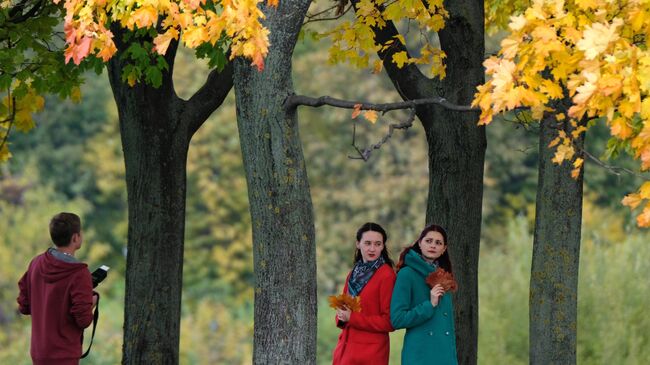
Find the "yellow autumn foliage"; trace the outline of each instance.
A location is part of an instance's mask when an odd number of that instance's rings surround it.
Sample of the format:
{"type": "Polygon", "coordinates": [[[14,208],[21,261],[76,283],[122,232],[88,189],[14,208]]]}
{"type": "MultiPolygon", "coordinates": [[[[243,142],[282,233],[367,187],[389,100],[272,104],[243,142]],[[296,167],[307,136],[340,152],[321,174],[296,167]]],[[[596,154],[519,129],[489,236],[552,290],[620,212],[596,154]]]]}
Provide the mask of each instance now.
{"type": "MultiPolygon", "coordinates": [[[[650,31],[650,0],[635,0],[622,2],[605,0],[535,0],[521,14],[510,17],[508,36],[502,42],[499,54],[487,59],[484,64],[489,80],[478,88],[473,105],[481,109],[480,124],[490,124],[494,115],[517,108],[532,108],[534,118],[541,118],[545,112],[565,115],[577,129],[570,135],[561,136],[551,144],[557,149],[553,161],[559,164],[568,161],[574,164],[573,176],[577,177],[582,164],[577,158],[572,141],[588,128],[577,128],[577,121],[592,120],[607,123],[613,138],[628,146],[639,163],[641,172],[650,169],[650,53],[648,46],[650,31]],[[571,104],[566,110],[553,107],[564,98],[570,98],[571,104]]],[[[636,222],[641,226],[650,227],[650,196],[645,197],[640,190],[623,199],[623,203],[633,208],[644,202],[644,207],[636,222]]],[[[514,1],[508,4],[513,7],[522,6],[514,1]]]]}

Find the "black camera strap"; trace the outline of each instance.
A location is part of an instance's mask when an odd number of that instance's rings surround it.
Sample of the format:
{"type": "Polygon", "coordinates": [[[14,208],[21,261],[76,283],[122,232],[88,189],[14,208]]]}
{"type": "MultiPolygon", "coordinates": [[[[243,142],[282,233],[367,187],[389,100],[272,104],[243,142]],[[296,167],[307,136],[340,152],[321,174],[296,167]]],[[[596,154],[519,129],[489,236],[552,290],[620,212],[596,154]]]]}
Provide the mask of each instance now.
{"type": "Polygon", "coordinates": [[[94,312],[93,322],[93,326],[91,338],[89,346],[85,353],[80,357],[82,359],[88,356],[89,353],[93,343],[96,327],[98,321],[99,313],[99,305],[100,297],[99,293],[93,292],[94,293],[92,294],[97,296],[97,300],[94,312]]]}

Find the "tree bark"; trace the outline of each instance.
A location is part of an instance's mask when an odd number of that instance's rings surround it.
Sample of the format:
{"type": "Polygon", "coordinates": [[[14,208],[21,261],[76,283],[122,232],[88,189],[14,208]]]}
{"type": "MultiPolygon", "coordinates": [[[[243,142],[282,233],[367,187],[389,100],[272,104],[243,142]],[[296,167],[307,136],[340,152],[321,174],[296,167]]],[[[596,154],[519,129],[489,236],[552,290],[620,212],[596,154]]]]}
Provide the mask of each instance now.
{"type": "Polygon", "coordinates": [[[278,9],[262,6],[267,18],[264,25],[270,30],[270,51],[266,59],[264,72],[260,72],[251,67],[246,59],[235,60],[235,83],[238,125],[247,181],[253,232],[254,267],[256,280],[254,318],[254,364],[314,364],[316,360],[316,322],[317,306],[314,220],[310,193],[295,109],[286,112],[282,104],[287,96],[293,94],[291,74],[291,56],[310,0],[288,0],[279,2],[278,9]]]}
{"type": "Polygon", "coordinates": [[[158,89],[140,82],[131,88],[121,80],[122,69],[128,61],[119,58],[128,45],[121,41],[123,30],[113,26],[112,31],[116,36],[118,52],[107,65],[108,74],[118,111],[125,163],[128,200],[128,243],[124,323],[123,364],[179,364],[179,346],[186,189],[186,160],[190,140],[195,131],[221,103],[232,86],[232,66],[220,73],[213,71],[204,87],[187,102],[177,97],[172,82],[173,63],[176,51],[176,43],[171,45],[165,57],[169,67],[158,89]]]}
{"type": "MultiPolygon", "coordinates": [[[[449,236],[449,249],[459,287],[454,299],[458,362],[462,365],[475,365],[477,361],[478,337],[478,263],[479,259],[485,151],[487,145],[484,127],[477,126],[478,113],[461,113],[438,107],[431,107],[418,114],[425,128],[429,150],[429,195],[427,207],[427,222],[435,222],[446,228],[449,236]]],[[[445,7],[451,14],[445,26],[439,33],[441,47],[446,54],[447,75],[440,83],[440,95],[456,105],[470,105],[477,87],[484,82],[484,69],[482,65],[484,58],[484,16],[482,0],[462,1],[445,1],[445,7]]]]}
{"type": "MultiPolygon", "coordinates": [[[[546,116],[541,123],[539,150],[539,167],[533,252],[529,299],[530,315],[530,364],[576,364],[577,303],[578,275],[581,230],[583,179],[583,172],[574,180],[571,176],[572,165],[565,161],[560,166],[551,161],[556,149],[548,147],[549,143],[558,136],[558,131],[563,130],[570,136],[573,129],[567,121],[559,123],[552,116],[546,116]]],[[[584,133],[574,141],[578,150],[582,150],[584,143],[584,133]]]]}

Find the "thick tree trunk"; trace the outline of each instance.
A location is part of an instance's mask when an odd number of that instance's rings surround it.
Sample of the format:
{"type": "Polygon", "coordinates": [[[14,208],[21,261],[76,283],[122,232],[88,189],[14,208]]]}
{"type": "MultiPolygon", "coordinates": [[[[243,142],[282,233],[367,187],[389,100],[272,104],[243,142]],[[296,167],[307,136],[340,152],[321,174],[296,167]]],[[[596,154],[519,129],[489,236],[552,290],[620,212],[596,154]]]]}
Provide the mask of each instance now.
{"type": "Polygon", "coordinates": [[[303,19],[309,5],[309,0],[281,0],[278,8],[263,8],[267,18],[264,24],[270,29],[270,51],[265,61],[265,70],[260,72],[250,66],[248,60],[238,59],[235,63],[235,82],[238,124],[247,181],[253,229],[254,266],[256,279],[254,321],[254,364],[314,364],[316,352],[316,321],[317,307],[314,223],[312,205],[295,110],[287,113],[283,107],[284,98],[293,93],[291,74],[291,57],[303,19]]]}
{"type": "Polygon", "coordinates": [[[124,325],[123,364],[179,364],[179,345],[186,193],[186,158],[191,137],[212,112],[219,106],[232,86],[232,65],[228,65],[222,72],[212,71],[203,87],[186,102],[175,95],[172,79],[173,65],[177,43],[172,43],[165,57],[169,67],[163,74],[162,86],[156,88],[141,82],[132,87],[122,82],[121,75],[127,60],[120,60],[121,53],[129,46],[122,42],[123,29],[112,27],[119,50],[106,67],[118,110],[125,163],[128,200],[128,241],[124,325]]]}
{"type": "MultiPolygon", "coordinates": [[[[473,365],[477,363],[478,334],[478,269],[482,208],[483,180],[486,140],[484,128],[477,126],[478,113],[461,113],[437,107],[417,113],[425,127],[429,149],[429,193],[427,209],[427,222],[435,222],[446,228],[449,236],[449,248],[455,274],[460,287],[454,298],[458,361],[462,365],[473,365]]],[[[455,104],[470,105],[477,86],[484,82],[484,41],[483,0],[446,1],[445,6],[451,16],[439,34],[441,45],[446,54],[447,76],[440,83],[440,95],[455,104]]]]}
{"type": "Polygon", "coordinates": [[[177,364],[179,353],[180,319],[185,210],[186,175],[185,170],[189,138],[183,129],[175,130],[174,94],[168,79],[159,89],[140,84],[132,88],[120,81],[121,67],[112,61],[109,67],[109,75],[119,113],[120,126],[125,162],[128,199],[128,247],[126,280],[123,364],[177,364]]]}
{"type": "MultiPolygon", "coordinates": [[[[549,143],[558,136],[558,131],[563,130],[570,136],[571,128],[568,122],[558,123],[553,116],[548,116],[541,122],[539,150],[539,171],[537,195],[533,253],[531,274],[529,304],[530,308],[530,364],[548,365],[555,364],[576,364],[577,296],[579,257],[581,233],[583,179],[582,171],[575,181],[571,176],[572,165],[568,161],[559,166],[552,161],[555,149],[548,147],[549,143]]],[[[581,150],[584,143],[584,136],[574,142],[581,150]]]]}

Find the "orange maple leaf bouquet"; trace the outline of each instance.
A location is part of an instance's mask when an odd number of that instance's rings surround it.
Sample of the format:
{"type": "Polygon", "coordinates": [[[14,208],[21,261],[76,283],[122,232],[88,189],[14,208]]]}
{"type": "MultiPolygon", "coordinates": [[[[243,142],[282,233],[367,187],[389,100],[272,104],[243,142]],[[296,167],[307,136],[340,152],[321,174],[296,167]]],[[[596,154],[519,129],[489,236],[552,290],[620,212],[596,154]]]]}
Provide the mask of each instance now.
{"type": "Polygon", "coordinates": [[[452,274],[443,269],[439,267],[436,270],[428,275],[425,281],[430,288],[433,288],[435,285],[440,284],[446,292],[451,291],[455,292],[458,286],[452,274]]]}
{"type": "Polygon", "coordinates": [[[334,295],[327,297],[331,308],[338,309],[336,308],[344,309],[346,308],[351,310],[353,312],[361,312],[360,296],[354,297],[346,293],[338,295],[334,295]]]}

